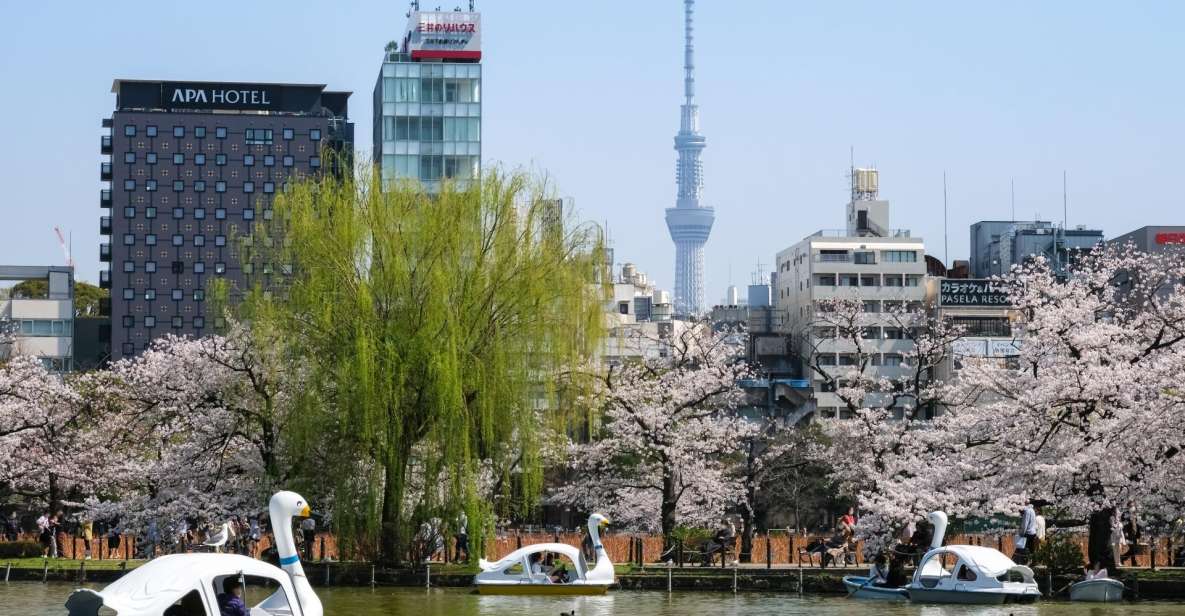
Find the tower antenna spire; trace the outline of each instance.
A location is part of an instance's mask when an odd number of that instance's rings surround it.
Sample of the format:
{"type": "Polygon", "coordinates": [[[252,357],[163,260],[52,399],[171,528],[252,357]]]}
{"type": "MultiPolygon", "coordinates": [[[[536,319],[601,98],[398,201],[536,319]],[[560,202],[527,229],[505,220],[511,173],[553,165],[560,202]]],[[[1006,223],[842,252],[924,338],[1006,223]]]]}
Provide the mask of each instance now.
{"type": "Polygon", "coordinates": [[[674,140],[674,147],[677,153],[676,182],[678,189],[675,207],[666,209],[666,222],[676,249],[675,283],[674,296],[676,313],[685,317],[705,313],[704,282],[704,246],[709,236],[714,219],[714,210],[701,204],[703,182],[700,155],[707,142],[699,131],[698,108],[694,101],[694,0],[684,0],[684,101],[680,111],[680,128],[674,140]]]}

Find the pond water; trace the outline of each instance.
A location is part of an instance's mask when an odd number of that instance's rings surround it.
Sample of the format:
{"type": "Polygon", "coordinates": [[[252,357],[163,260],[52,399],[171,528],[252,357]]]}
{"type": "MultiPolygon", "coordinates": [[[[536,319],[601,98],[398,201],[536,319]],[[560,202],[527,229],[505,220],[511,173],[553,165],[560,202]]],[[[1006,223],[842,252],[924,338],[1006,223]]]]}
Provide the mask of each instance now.
{"type": "MultiPolygon", "coordinates": [[[[464,589],[354,588],[319,588],[318,593],[323,600],[326,616],[385,616],[392,615],[439,616],[511,615],[554,616],[574,611],[577,616],[637,615],[644,616],[685,616],[689,614],[715,616],[843,616],[863,614],[882,614],[893,616],[1057,616],[1079,615],[1100,616],[1165,616],[1185,613],[1185,603],[1147,602],[1104,605],[1061,602],[1041,602],[1031,605],[995,607],[959,606],[933,606],[868,602],[836,596],[800,598],[792,594],[683,592],[670,595],[661,592],[639,591],[612,592],[600,597],[538,597],[478,596],[464,589]]],[[[0,616],[64,616],[63,602],[73,587],[66,583],[0,582],[0,616]]]]}

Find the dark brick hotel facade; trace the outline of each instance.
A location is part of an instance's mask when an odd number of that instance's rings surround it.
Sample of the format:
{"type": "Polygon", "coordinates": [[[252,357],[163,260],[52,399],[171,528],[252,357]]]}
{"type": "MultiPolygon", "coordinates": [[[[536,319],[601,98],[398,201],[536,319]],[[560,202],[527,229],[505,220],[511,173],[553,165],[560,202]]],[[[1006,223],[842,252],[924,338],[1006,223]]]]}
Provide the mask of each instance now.
{"type": "Polygon", "coordinates": [[[100,192],[100,206],[110,210],[101,220],[101,233],[109,238],[100,247],[100,258],[111,266],[101,273],[100,284],[111,291],[111,358],[115,360],[141,352],[153,338],[169,333],[201,336],[215,325],[206,310],[206,288],[214,277],[224,277],[234,285],[243,282],[244,274],[269,274],[273,272],[243,272],[234,238],[243,238],[258,221],[271,220],[273,199],[291,175],[350,171],[348,155],[352,149],[353,131],[347,112],[348,92],[329,92],[321,85],[187,82],[116,80],[113,87],[118,103],[112,117],[102,121],[111,134],[102,138],[102,153],[111,156],[101,167],[101,179],[111,184],[100,192]],[[334,151],[346,154],[344,160],[330,154],[334,151]]]}

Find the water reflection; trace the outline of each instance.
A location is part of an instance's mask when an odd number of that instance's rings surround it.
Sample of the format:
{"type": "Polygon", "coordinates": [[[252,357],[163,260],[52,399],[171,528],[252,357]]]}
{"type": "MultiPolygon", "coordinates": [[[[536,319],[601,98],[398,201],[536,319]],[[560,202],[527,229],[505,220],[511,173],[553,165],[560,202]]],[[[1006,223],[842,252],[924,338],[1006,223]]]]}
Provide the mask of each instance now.
{"type": "MultiPolygon", "coordinates": [[[[529,597],[477,595],[466,589],[354,588],[317,588],[328,616],[449,616],[504,615],[557,616],[574,611],[577,616],[686,616],[690,614],[712,616],[846,616],[881,614],[893,616],[1163,616],[1185,614],[1185,604],[1164,602],[1127,603],[1107,605],[1074,604],[1065,602],[1041,602],[1030,605],[980,606],[925,606],[861,601],[837,596],[800,598],[794,594],[685,592],[671,595],[661,592],[619,591],[596,597],[529,597]]],[[[65,616],[63,604],[73,585],[63,583],[0,582],[0,616],[65,616]]]]}

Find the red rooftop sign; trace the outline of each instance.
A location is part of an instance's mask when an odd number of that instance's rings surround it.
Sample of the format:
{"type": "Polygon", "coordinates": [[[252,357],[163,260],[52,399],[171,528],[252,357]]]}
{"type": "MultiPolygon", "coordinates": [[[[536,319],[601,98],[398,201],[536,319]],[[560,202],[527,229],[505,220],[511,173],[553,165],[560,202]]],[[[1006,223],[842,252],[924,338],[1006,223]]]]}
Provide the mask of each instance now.
{"type": "Polygon", "coordinates": [[[1154,238],[1156,244],[1160,245],[1181,244],[1185,244],[1185,232],[1166,232],[1162,233],[1157,233],[1154,238]]]}

